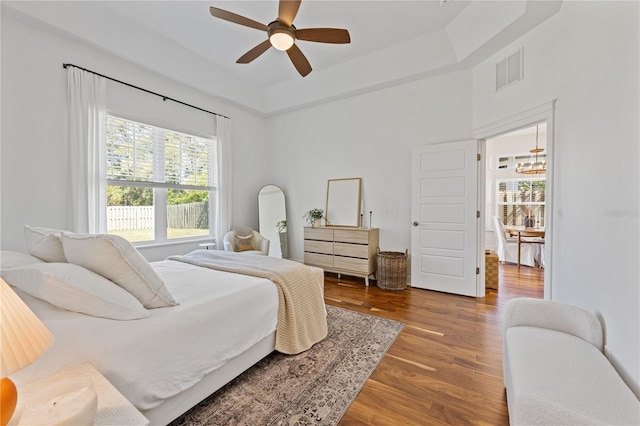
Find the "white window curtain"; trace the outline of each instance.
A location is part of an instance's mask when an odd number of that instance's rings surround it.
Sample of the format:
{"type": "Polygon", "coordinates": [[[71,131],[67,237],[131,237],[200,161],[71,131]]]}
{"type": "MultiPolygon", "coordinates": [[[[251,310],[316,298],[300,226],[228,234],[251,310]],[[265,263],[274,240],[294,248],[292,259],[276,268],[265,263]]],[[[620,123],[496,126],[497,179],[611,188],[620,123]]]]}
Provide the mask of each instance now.
{"type": "Polygon", "coordinates": [[[216,116],[217,124],[216,135],[217,133],[217,150],[218,164],[216,212],[216,225],[215,230],[216,234],[217,248],[223,249],[222,239],[224,235],[229,229],[232,212],[231,189],[231,133],[231,119],[220,116],[216,116]]]}
{"type": "Polygon", "coordinates": [[[68,67],[68,118],[69,138],[68,143],[70,166],[71,205],[70,210],[70,229],[75,232],[102,233],[106,232],[106,138],[106,79],[72,66],[68,67]]]}

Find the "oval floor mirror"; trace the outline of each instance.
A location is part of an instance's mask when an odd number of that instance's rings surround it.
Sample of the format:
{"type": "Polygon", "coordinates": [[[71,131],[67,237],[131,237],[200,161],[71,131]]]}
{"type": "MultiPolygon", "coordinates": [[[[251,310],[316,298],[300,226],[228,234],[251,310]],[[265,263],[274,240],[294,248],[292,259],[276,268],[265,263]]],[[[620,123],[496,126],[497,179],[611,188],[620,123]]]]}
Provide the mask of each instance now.
{"type": "Polygon", "coordinates": [[[277,257],[288,258],[287,228],[286,225],[286,204],[284,192],[277,185],[266,185],[258,192],[259,224],[259,232],[266,238],[270,240],[269,256],[277,257]]]}

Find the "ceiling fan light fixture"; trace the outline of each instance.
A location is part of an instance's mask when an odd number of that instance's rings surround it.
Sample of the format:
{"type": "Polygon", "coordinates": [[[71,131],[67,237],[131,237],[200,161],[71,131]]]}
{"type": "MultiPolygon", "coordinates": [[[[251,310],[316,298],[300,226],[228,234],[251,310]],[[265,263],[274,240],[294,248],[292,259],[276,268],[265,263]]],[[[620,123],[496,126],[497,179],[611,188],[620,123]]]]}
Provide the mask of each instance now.
{"type": "Polygon", "coordinates": [[[273,29],[269,35],[269,39],[273,47],[281,51],[285,51],[289,49],[294,43],[294,39],[290,32],[285,29],[273,29]]]}
{"type": "Polygon", "coordinates": [[[214,17],[236,24],[266,32],[268,37],[240,57],[235,63],[248,64],[273,47],[280,51],[286,51],[288,57],[300,75],[304,77],[311,72],[312,68],[308,60],[295,42],[297,39],[309,42],[339,44],[346,44],[352,42],[348,30],[336,28],[313,28],[297,29],[293,23],[302,0],[279,0],[278,17],[267,25],[235,13],[214,7],[209,8],[210,14],[214,17]]]}

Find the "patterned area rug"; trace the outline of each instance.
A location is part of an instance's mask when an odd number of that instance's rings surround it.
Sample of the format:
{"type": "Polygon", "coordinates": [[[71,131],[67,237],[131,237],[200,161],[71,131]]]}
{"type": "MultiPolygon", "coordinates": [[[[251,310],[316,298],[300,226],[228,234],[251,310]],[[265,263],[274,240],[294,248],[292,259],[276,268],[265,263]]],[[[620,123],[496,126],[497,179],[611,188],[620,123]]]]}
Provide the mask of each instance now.
{"type": "Polygon", "coordinates": [[[336,425],[345,413],[404,326],[402,323],[327,305],[329,330],[327,338],[307,351],[297,355],[285,355],[274,352],[173,422],[170,426],[189,425],[336,425]]]}

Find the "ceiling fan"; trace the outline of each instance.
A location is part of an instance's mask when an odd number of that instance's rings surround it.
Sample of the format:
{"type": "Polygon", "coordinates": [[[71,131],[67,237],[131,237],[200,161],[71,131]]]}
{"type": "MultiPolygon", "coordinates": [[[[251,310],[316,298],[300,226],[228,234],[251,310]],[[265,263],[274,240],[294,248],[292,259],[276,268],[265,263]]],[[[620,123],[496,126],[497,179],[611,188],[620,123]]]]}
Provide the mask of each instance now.
{"type": "Polygon", "coordinates": [[[302,0],[280,0],[278,18],[267,25],[228,11],[214,7],[210,7],[210,12],[212,16],[231,22],[267,32],[268,39],[259,44],[247,52],[236,61],[236,63],[249,63],[258,57],[271,47],[282,51],[286,51],[294,66],[303,77],[309,74],[312,69],[310,63],[300,49],[296,46],[295,39],[314,42],[341,44],[350,43],[350,36],[348,31],[344,29],[328,28],[318,28],[298,29],[293,25],[293,21],[299,9],[302,0]]]}

